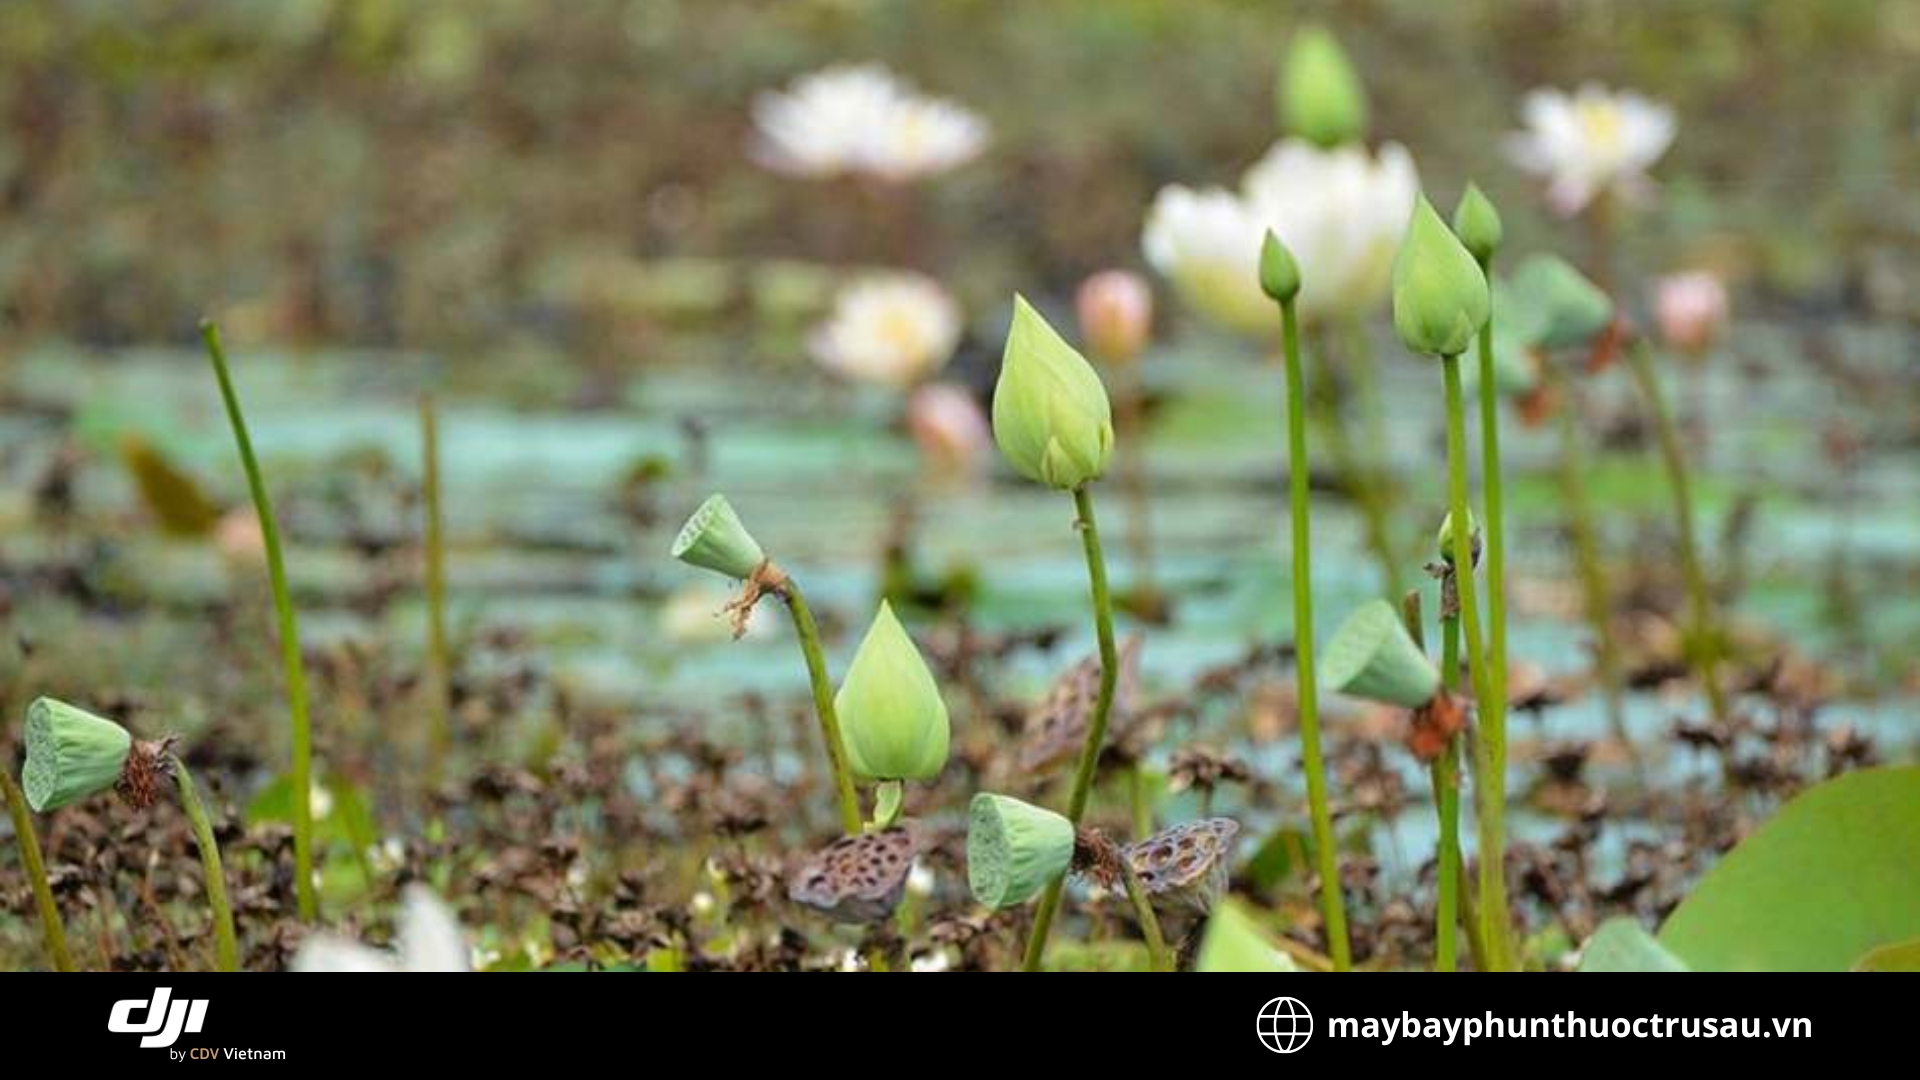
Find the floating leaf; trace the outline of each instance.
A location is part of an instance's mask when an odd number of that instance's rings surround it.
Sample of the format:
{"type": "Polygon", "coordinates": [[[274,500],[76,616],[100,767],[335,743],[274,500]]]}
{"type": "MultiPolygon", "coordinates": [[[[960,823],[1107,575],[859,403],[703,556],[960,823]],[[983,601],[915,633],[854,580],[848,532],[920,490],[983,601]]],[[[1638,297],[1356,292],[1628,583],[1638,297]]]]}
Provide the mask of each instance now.
{"type": "Polygon", "coordinates": [[[1866,770],[1842,775],[1803,792],[1720,861],[1665,923],[1659,942],[1695,970],[1846,970],[1870,950],[1920,937],[1920,766],[1866,770]]]}

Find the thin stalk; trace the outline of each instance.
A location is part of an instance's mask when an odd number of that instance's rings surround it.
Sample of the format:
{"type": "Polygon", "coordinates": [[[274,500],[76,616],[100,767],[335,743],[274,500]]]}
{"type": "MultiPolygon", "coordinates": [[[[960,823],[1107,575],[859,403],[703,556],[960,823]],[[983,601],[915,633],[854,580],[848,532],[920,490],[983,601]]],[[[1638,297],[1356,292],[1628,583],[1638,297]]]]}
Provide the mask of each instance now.
{"type": "Polygon", "coordinates": [[[291,773],[295,862],[295,884],[298,912],[303,921],[312,922],[317,916],[317,900],[313,883],[314,861],[311,791],[311,737],[306,680],[296,617],[289,591],[279,530],[230,373],[218,326],[210,319],[202,319],[200,327],[247,478],[262,533],[278,625],[291,728],[291,773]]]}
{"type": "Polygon", "coordinates": [[[1709,589],[1703,569],[1694,527],[1689,475],[1681,440],[1664,401],[1650,358],[1650,349],[1643,340],[1627,350],[1629,364],[1653,420],[1657,439],[1669,477],[1680,535],[1682,566],[1690,601],[1689,657],[1704,687],[1715,721],[1723,723],[1729,718],[1726,698],[1718,678],[1718,644],[1709,589]]]}
{"type": "Polygon", "coordinates": [[[848,835],[859,835],[862,829],[859,801],[844,754],[844,746],[834,705],[833,687],[828,673],[816,623],[804,596],[797,583],[788,577],[781,592],[790,612],[808,669],[816,712],[834,780],[843,830],[848,835]]]}
{"type": "Polygon", "coordinates": [[[73,972],[76,967],[68,946],[62,916],[51,891],[42,855],[24,796],[10,774],[0,768],[0,798],[6,802],[25,871],[30,882],[41,922],[49,958],[56,971],[73,972]]]}
{"type": "MultiPolygon", "coordinates": [[[[1459,805],[1458,758],[1459,736],[1451,739],[1432,769],[1440,821],[1440,857],[1438,871],[1438,890],[1436,970],[1451,972],[1457,968],[1456,933],[1459,921],[1461,851],[1459,843],[1459,805]]],[[[1459,620],[1457,615],[1441,619],[1443,683],[1449,692],[1457,690],[1459,681],[1459,620]]]]}
{"type": "Polygon", "coordinates": [[[1153,831],[1153,818],[1147,790],[1147,779],[1143,763],[1135,761],[1129,769],[1128,783],[1133,835],[1135,840],[1145,840],[1153,831]]]}
{"type": "Polygon", "coordinates": [[[1632,756],[1636,756],[1624,716],[1624,688],[1619,647],[1613,631],[1610,613],[1612,593],[1600,551],[1592,507],[1587,496],[1583,442],[1578,424],[1578,403],[1572,398],[1573,388],[1565,379],[1555,379],[1562,396],[1559,419],[1561,446],[1559,469],[1567,516],[1567,526],[1582,590],[1585,613],[1595,641],[1595,665],[1611,731],[1632,756]]]}
{"type": "MultiPolygon", "coordinates": [[[[1077,827],[1090,796],[1101,750],[1104,745],[1116,684],[1118,664],[1107,575],[1090,490],[1084,484],[1073,491],[1077,514],[1076,527],[1082,536],[1101,663],[1101,675],[1095,707],[1083,745],[1070,792],[1066,816],[1077,827]]],[[[1040,900],[1025,950],[1023,969],[1030,972],[1040,969],[1051,925],[1062,898],[1065,881],[1064,874],[1050,882],[1040,900]]]]}
{"type": "MultiPolygon", "coordinates": [[[[1492,971],[1509,969],[1506,892],[1504,872],[1505,826],[1505,777],[1493,764],[1505,760],[1504,733],[1485,723],[1486,710],[1492,698],[1482,627],[1472,570],[1471,529],[1462,527],[1453,529],[1453,562],[1471,682],[1482,719],[1480,737],[1475,742],[1481,806],[1478,818],[1480,845],[1480,913],[1483,935],[1492,971]]],[[[1450,509],[1455,523],[1468,522],[1465,423],[1459,356],[1441,357],[1445,381],[1450,509]]]]}
{"type": "MultiPolygon", "coordinates": [[[[1489,698],[1481,704],[1482,725],[1496,734],[1493,743],[1500,755],[1491,762],[1497,774],[1504,776],[1508,673],[1503,481],[1499,428],[1499,402],[1493,358],[1493,317],[1491,313],[1478,335],[1479,412],[1482,442],[1482,472],[1485,548],[1487,561],[1488,669],[1489,698]]],[[[1490,260],[1481,260],[1482,273],[1490,274],[1490,260]]]]}
{"type": "Polygon", "coordinates": [[[1335,840],[1330,813],[1317,703],[1312,595],[1309,466],[1306,441],[1305,396],[1295,301],[1281,303],[1286,383],[1287,387],[1292,573],[1298,710],[1311,818],[1329,951],[1336,971],[1350,970],[1351,958],[1335,840]]]}
{"type": "Polygon", "coordinates": [[[171,763],[184,809],[193,828],[200,854],[207,897],[212,913],[218,970],[228,972],[239,971],[239,954],[232,911],[228,897],[221,856],[209,818],[187,766],[177,757],[172,757],[171,763]]]}
{"type": "Polygon", "coordinates": [[[423,469],[423,499],[425,504],[424,571],[427,611],[430,739],[430,776],[439,777],[452,741],[451,706],[451,665],[446,623],[445,542],[440,470],[437,411],[431,394],[423,394],[419,400],[423,469]]]}
{"type": "Polygon", "coordinates": [[[1167,972],[1173,969],[1162,932],[1153,908],[1132,867],[1122,858],[1122,874],[1126,893],[1133,907],[1147,945],[1152,970],[1156,972],[1167,972]]]}

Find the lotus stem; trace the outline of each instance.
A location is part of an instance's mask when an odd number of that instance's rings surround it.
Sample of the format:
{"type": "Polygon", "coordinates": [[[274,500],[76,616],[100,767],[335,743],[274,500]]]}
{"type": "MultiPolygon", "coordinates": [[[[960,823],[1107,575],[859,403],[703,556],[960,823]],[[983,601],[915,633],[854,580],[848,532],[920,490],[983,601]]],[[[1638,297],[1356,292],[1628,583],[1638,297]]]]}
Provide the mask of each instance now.
{"type": "Polygon", "coordinates": [[[1160,973],[1174,970],[1157,917],[1137,875],[1122,856],[1122,876],[1127,896],[1133,907],[1147,945],[1152,970],[1160,973]]]}
{"type": "Polygon", "coordinates": [[[239,971],[239,954],[232,910],[229,902],[221,856],[211,823],[186,764],[176,756],[169,760],[178,786],[183,807],[192,825],[200,855],[216,941],[217,970],[228,972],[239,971]]]}
{"type": "Polygon", "coordinates": [[[827,669],[817,626],[803,592],[794,580],[788,576],[780,592],[790,612],[808,669],[815,707],[833,778],[843,831],[848,835],[860,835],[862,823],[859,799],[846,762],[844,746],[834,704],[834,689],[827,669]]]}
{"type": "Polygon", "coordinates": [[[439,777],[452,742],[451,701],[451,664],[446,621],[445,538],[436,405],[431,394],[423,394],[419,401],[423,470],[423,499],[425,504],[424,561],[424,582],[427,606],[429,699],[429,775],[439,777]]]}
{"type": "Polygon", "coordinates": [[[202,319],[200,327],[235,439],[262,532],[278,626],[291,728],[291,768],[296,900],[301,921],[312,922],[318,915],[315,889],[311,781],[311,739],[306,680],[296,617],[287,582],[282,544],[274,513],[230,373],[218,326],[210,319],[202,319]]]}
{"type": "Polygon", "coordinates": [[[0,798],[5,801],[13,826],[25,871],[30,883],[40,919],[49,959],[56,971],[75,972],[76,967],[67,942],[63,919],[51,890],[40,848],[24,796],[10,774],[0,768],[0,798]]]}

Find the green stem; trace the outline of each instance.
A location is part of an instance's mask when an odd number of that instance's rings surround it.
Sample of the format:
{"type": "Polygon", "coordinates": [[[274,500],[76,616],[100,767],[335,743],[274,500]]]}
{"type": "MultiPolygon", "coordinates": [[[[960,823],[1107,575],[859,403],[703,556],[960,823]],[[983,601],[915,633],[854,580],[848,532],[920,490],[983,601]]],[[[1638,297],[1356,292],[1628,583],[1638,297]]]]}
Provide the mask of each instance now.
{"type": "Polygon", "coordinates": [[[1336,971],[1350,970],[1351,958],[1335,840],[1331,819],[1317,705],[1312,595],[1309,466],[1306,439],[1304,380],[1298,338],[1298,320],[1294,300],[1281,305],[1287,395],[1292,566],[1297,703],[1310,812],[1328,947],[1336,971]]]}
{"type": "Polygon", "coordinates": [[[6,802],[25,871],[29,879],[41,922],[48,954],[55,970],[68,973],[77,970],[67,943],[63,920],[49,884],[42,855],[24,797],[10,774],[0,768],[0,798],[6,802]]]}
{"type": "Polygon", "coordinates": [[[429,680],[430,758],[429,775],[439,777],[452,741],[451,706],[451,665],[446,624],[445,541],[440,470],[437,413],[431,394],[423,394],[419,401],[423,467],[423,497],[425,505],[425,584],[429,651],[429,680]]]}
{"type": "MultiPolygon", "coordinates": [[[[1591,504],[1588,498],[1583,445],[1578,423],[1578,403],[1572,398],[1573,388],[1566,380],[1555,377],[1555,386],[1561,397],[1559,421],[1561,443],[1560,474],[1568,531],[1582,588],[1584,609],[1594,640],[1596,674],[1601,687],[1610,729],[1630,754],[1636,756],[1625,721],[1623,685],[1619,648],[1613,632],[1611,616],[1611,590],[1602,558],[1591,504]]],[[[1551,373],[1553,365],[1544,365],[1551,373]]]]}
{"type": "Polygon", "coordinates": [[[876,787],[873,826],[877,831],[889,828],[897,822],[903,806],[904,792],[902,782],[897,780],[890,780],[879,783],[876,787]]]}
{"type": "Polygon", "coordinates": [[[1146,941],[1152,970],[1158,972],[1167,972],[1173,969],[1162,932],[1152,906],[1133,868],[1122,858],[1122,874],[1126,893],[1132,905],[1146,941]]]}
{"type": "Polygon", "coordinates": [[[228,897],[221,856],[212,826],[189,770],[178,757],[173,757],[171,764],[178,786],[183,807],[193,828],[200,853],[207,897],[212,912],[218,970],[228,972],[239,971],[239,954],[232,911],[228,897]]]}
{"type": "MultiPolygon", "coordinates": [[[[1479,405],[1482,442],[1482,473],[1488,608],[1488,698],[1482,705],[1482,725],[1494,734],[1492,742],[1499,754],[1492,762],[1496,777],[1505,775],[1508,668],[1503,486],[1498,407],[1499,403],[1493,357],[1493,319],[1491,314],[1480,330],[1478,340],[1479,405]]],[[[1490,260],[1481,261],[1482,272],[1490,274],[1490,260]]]]}
{"type": "Polygon", "coordinates": [[[1153,817],[1147,790],[1148,782],[1143,762],[1135,760],[1129,771],[1129,792],[1133,834],[1135,840],[1145,840],[1153,831],[1153,817]]]}
{"type": "MultiPolygon", "coordinates": [[[[1101,663],[1101,675],[1096,702],[1074,776],[1066,815],[1077,827],[1089,799],[1105,739],[1115,691],[1118,664],[1107,575],[1090,490],[1084,484],[1073,491],[1077,514],[1076,527],[1082,536],[1101,663]]],[[[1023,971],[1039,971],[1051,925],[1062,898],[1065,881],[1064,873],[1049,883],[1038,906],[1025,950],[1023,971]]]]}
{"type": "MultiPolygon", "coordinates": [[[[1434,763],[1432,769],[1440,831],[1439,851],[1436,970],[1454,972],[1457,966],[1456,934],[1459,921],[1460,873],[1458,755],[1459,737],[1449,739],[1443,754],[1434,763]]],[[[1459,619],[1456,615],[1441,620],[1443,679],[1448,691],[1456,690],[1459,679],[1459,619]]]]}
{"type": "Polygon", "coordinates": [[[833,699],[833,687],[827,669],[816,623],[804,595],[796,582],[788,577],[781,593],[789,609],[808,669],[817,714],[835,785],[843,830],[848,835],[859,835],[862,829],[859,801],[844,754],[844,747],[833,699]]]}
{"type": "MultiPolygon", "coordinates": [[[[1492,692],[1472,568],[1471,529],[1454,528],[1453,565],[1471,681],[1482,722],[1479,736],[1475,741],[1480,800],[1480,919],[1492,971],[1509,969],[1507,906],[1504,870],[1505,830],[1505,777],[1494,765],[1505,760],[1504,731],[1486,721],[1489,710],[1498,710],[1492,692]]],[[[1459,356],[1441,357],[1445,381],[1450,509],[1455,523],[1468,521],[1465,421],[1459,356]]]]}
{"type": "Polygon", "coordinates": [[[200,328],[219,386],[258,517],[266,553],[281,646],[291,728],[292,757],[291,768],[296,896],[300,919],[311,923],[318,915],[314,883],[314,861],[311,795],[311,740],[306,680],[296,617],[289,591],[279,530],[232,380],[218,327],[211,319],[203,319],[200,328]]]}
{"type": "Polygon", "coordinates": [[[1724,723],[1728,717],[1727,702],[1717,674],[1719,646],[1714,625],[1711,598],[1702,566],[1694,527],[1689,475],[1681,440],[1665,403],[1651,362],[1649,348],[1643,340],[1627,350],[1629,364],[1654,423],[1656,436],[1667,469],[1680,536],[1682,566],[1690,601],[1689,657],[1706,692],[1714,720],[1724,723]]]}

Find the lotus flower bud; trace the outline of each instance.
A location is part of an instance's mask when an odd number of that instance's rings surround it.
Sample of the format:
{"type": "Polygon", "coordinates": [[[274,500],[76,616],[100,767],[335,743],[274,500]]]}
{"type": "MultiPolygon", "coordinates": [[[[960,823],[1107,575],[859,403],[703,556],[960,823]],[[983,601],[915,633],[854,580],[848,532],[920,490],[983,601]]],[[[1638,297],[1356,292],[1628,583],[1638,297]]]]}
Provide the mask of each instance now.
{"type": "Polygon", "coordinates": [[[1298,967],[1289,956],[1275,948],[1253,920],[1236,901],[1226,901],[1216,906],[1208,918],[1195,961],[1195,972],[1273,973],[1298,971],[1298,967]]]}
{"type": "Polygon", "coordinates": [[[30,704],[26,720],[26,758],[23,771],[23,787],[29,805],[37,812],[50,812],[113,788],[122,776],[134,743],[129,732],[119,724],[58,700],[42,697],[30,704]]]}
{"type": "Polygon", "coordinates": [[[1417,201],[1408,233],[1395,260],[1393,278],[1393,310],[1395,329],[1407,347],[1416,352],[1446,357],[1462,354],[1489,316],[1490,300],[1486,278],[1477,262],[1443,221],[1423,195],[1417,201]]]}
{"type": "Polygon", "coordinates": [[[1259,268],[1261,289],[1276,303],[1285,304],[1293,300],[1299,292],[1301,283],[1298,266],[1291,252],[1270,228],[1263,237],[1259,268]]]}
{"type": "Polygon", "coordinates": [[[1330,641],[1320,665],[1321,679],[1332,690],[1356,697],[1410,709],[1419,708],[1431,702],[1440,689],[1440,673],[1412,639],[1396,609],[1385,600],[1376,600],[1363,605],[1348,618],[1330,641]]]}
{"type": "Polygon", "coordinates": [[[980,462],[991,446],[991,435],[986,418],[971,393],[962,387],[947,383],[923,385],[914,391],[907,403],[908,428],[925,458],[938,469],[953,472],[969,471],[980,462]]]}
{"type": "Polygon", "coordinates": [[[1114,442],[1110,405],[1102,383],[1087,361],[1061,338],[1022,297],[1017,296],[992,409],[993,432],[1002,453],[1023,477],[1062,490],[1074,490],[1104,473],[1114,442]]]}
{"type": "Polygon", "coordinates": [[[980,792],[970,803],[967,851],[969,885],[976,901],[995,909],[1021,904],[1032,898],[1069,868],[1074,852],[1075,832],[1073,824],[1060,814],[1005,796],[980,792]]]}
{"type": "Polygon", "coordinates": [[[673,544],[671,551],[673,557],[693,566],[709,569],[739,580],[746,580],[767,560],[763,550],[746,530],[724,495],[714,494],[705,501],[686,522],[673,544]]]}
{"type": "Polygon", "coordinates": [[[1656,284],[1655,315],[1663,339],[1669,347],[1691,356],[1700,356],[1710,348],[1728,324],[1730,307],[1727,290],[1718,277],[1707,271],[1694,271],[1663,277],[1656,284]]]}
{"type": "Polygon", "coordinates": [[[1306,26],[1294,34],[1277,89],[1282,126],[1287,131],[1326,148],[1362,141],[1365,137],[1368,119],[1368,103],[1360,79],[1336,37],[1321,26],[1306,26]]]}
{"type": "Polygon", "coordinates": [[[888,604],[883,601],[851,664],[835,699],[848,765],[862,779],[930,781],[937,776],[947,761],[950,737],[948,711],[928,666],[888,604]]]}
{"type": "Polygon", "coordinates": [[[1094,357],[1107,362],[1124,362],[1136,358],[1146,346],[1151,330],[1153,303],[1151,289],[1140,275],[1126,270],[1106,270],[1092,275],[1083,282],[1076,296],[1076,305],[1082,332],[1094,357]]]}
{"type": "Polygon", "coordinates": [[[1514,273],[1511,287],[1512,301],[1502,303],[1502,312],[1511,312],[1525,344],[1544,349],[1557,349],[1587,344],[1612,323],[1615,308],[1609,296],[1565,260],[1554,255],[1536,255],[1524,260],[1514,273]]]}
{"type": "Polygon", "coordinates": [[[1496,208],[1476,184],[1469,182],[1453,215],[1452,228],[1459,240],[1484,268],[1491,260],[1503,240],[1503,225],[1496,208]]]}
{"type": "MultiPolygon", "coordinates": [[[[1450,565],[1454,562],[1455,542],[1453,531],[1453,518],[1450,511],[1444,518],[1436,537],[1437,548],[1441,557],[1450,565]]],[[[1482,536],[1480,526],[1472,511],[1468,509],[1467,516],[1468,520],[1470,553],[1475,566],[1478,566],[1482,549],[1482,536]]]]}

